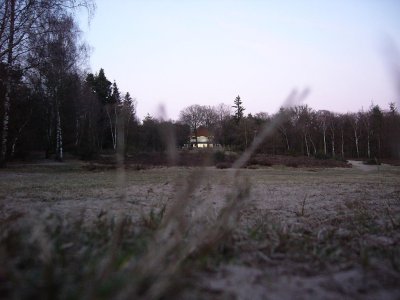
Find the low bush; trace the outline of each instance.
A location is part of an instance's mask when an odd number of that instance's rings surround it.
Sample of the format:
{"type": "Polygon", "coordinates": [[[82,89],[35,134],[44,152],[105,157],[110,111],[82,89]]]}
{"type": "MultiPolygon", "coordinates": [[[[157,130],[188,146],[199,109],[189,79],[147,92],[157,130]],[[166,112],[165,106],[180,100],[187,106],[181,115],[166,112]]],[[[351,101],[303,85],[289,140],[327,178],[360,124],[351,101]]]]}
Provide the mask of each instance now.
{"type": "Polygon", "coordinates": [[[364,164],[369,165],[381,165],[380,161],[376,158],[373,158],[369,159],[363,162],[364,164]]]}
{"type": "Polygon", "coordinates": [[[226,162],[219,162],[221,163],[217,163],[216,166],[217,169],[226,169],[231,167],[231,164],[226,162]]]}
{"type": "Polygon", "coordinates": [[[325,160],[330,158],[330,156],[324,153],[319,152],[317,153],[313,156],[317,159],[325,160]]]}
{"type": "Polygon", "coordinates": [[[298,168],[298,164],[294,162],[290,162],[286,163],[286,165],[287,167],[298,168]]]}
{"type": "Polygon", "coordinates": [[[221,162],[225,162],[226,156],[224,151],[219,151],[219,150],[215,152],[213,157],[216,164],[221,162]]]}

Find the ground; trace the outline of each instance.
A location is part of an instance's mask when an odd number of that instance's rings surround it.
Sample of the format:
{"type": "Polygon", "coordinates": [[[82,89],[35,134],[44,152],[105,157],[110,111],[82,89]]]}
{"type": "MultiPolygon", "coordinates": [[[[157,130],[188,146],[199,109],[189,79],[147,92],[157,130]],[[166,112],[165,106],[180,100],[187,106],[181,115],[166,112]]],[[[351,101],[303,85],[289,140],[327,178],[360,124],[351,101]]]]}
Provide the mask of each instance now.
{"type": "Polygon", "coordinates": [[[153,168],[142,170],[115,170],[91,169],[79,161],[53,164],[12,165],[0,172],[1,237],[0,260],[0,280],[5,288],[0,289],[0,297],[18,296],[27,297],[52,290],[55,294],[66,293],[78,298],[93,292],[77,293],[73,288],[82,281],[89,282],[102,292],[96,295],[100,298],[139,296],[146,298],[169,297],[173,298],[254,299],[336,299],[340,298],[369,299],[399,299],[400,292],[400,168],[387,165],[367,166],[354,162],[353,168],[294,168],[278,166],[236,170],[229,169],[174,167],[153,168]],[[126,277],[132,271],[143,274],[143,281],[135,279],[136,288],[127,288],[126,277]],[[120,219],[129,220],[129,224],[121,228],[124,238],[117,239],[120,219]],[[114,259],[110,270],[103,266],[104,256],[114,259]],[[116,238],[121,249],[109,256],[116,238]],[[18,291],[17,285],[28,281],[26,290],[18,291]],[[46,272],[50,264],[52,272],[51,281],[46,272]],[[35,283],[35,276],[46,278],[35,283]],[[12,238],[17,235],[22,239],[16,242],[12,238]]]}

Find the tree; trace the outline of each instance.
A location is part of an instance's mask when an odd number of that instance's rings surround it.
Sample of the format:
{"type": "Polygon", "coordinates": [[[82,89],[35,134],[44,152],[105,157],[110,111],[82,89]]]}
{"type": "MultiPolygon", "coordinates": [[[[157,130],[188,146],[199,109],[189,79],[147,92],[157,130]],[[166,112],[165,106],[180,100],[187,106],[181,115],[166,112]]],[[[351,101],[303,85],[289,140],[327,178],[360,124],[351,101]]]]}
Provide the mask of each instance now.
{"type": "Polygon", "coordinates": [[[371,124],[371,115],[370,111],[366,112],[363,111],[359,113],[363,126],[364,124],[364,129],[366,134],[367,140],[367,156],[369,160],[371,157],[371,129],[372,131],[371,124]]]}
{"type": "MultiPolygon", "coordinates": [[[[310,147],[309,143],[310,137],[310,131],[311,119],[312,109],[306,105],[300,105],[302,106],[297,106],[292,109],[293,111],[294,117],[294,121],[300,130],[301,130],[302,140],[304,140],[304,143],[307,156],[310,156],[310,147]]],[[[301,149],[304,149],[303,145],[301,149]]]]}
{"type": "Polygon", "coordinates": [[[341,143],[341,158],[344,159],[345,157],[345,131],[349,121],[348,114],[340,115],[339,113],[337,116],[337,123],[340,131],[341,143]]]}
{"type": "Polygon", "coordinates": [[[335,149],[335,133],[337,125],[337,116],[334,114],[329,112],[327,122],[328,120],[328,127],[330,132],[331,138],[331,146],[332,156],[334,159],[336,154],[335,149]]]}
{"type": "Polygon", "coordinates": [[[349,114],[349,118],[353,133],[354,141],[355,142],[357,158],[360,158],[359,144],[361,133],[361,123],[362,115],[359,111],[359,113],[356,114],[356,113],[349,114]]]}
{"type": "Polygon", "coordinates": [[[100,111],[97,117],[97,121],[99,128],[99,144],[100,148],[106,147],[110,145],[115,149],[116,142],[113,137],[114,133],[112,126],[112,121],[110,113],[110,107],[113,102],[113,93],[112,84],[105,75],[104,69],[101,68],[97,74],[88,74],[86,78],[86,82],[92,91],[92,92],[97,99],[100,105],[100,111]],[[105,139],[106,136],[109,139],[105,139]],[[111,131],[111,135],[109,134],[111,131]]]}
{"type": "Polygon", "coordinates": [[[112,98],[112,83],[108,80],[106,76],[103,68],[101,68],[98,73],[94,75],[90,73],[87,75],[86,82],[88,83],[92,90],[96,95],[99,101],[104,105],[109,104],[112,98]]]}
{"type": "Polygon", "coordinates": [[[291,119],[290,115],[292,110],[281,107],[279,111],[274,117],[280,119],[280,122],[275,122],[279,124],[278,126],[278,130],[280,131],[283,136],[285,140],[286,148],[287,151],[290,151],[289,135],[289,131],[291,127],[291,119]]]}
{"type": "Polygon", "coordinates": [[[128,144],[129,138],[129,134],[131,133],[130,129],[132,124],[135,123],[136,119],[136,100],[131,97],[129,93],[128,91],[123,98],[122,109],[122,116],[124,125],[125,133],[125,139],[128,144]]]}
{"type": "Polygon", "coordinates": [[[198,141],[197,130],[201,125],[205,125],[205,108],[199,105],[192,105],[188,107],[187,107],[180,112],[180,121],[185,124],[189,125],[191,132],[195,137],[196,148],[198,145],[198,141]]]}
{"type": "Polygon", "coordinates": [[[216,111],[213,107],[209,106],[201,106],[201,110],[203,110],[202,114],[204,118],[204,125],[207,129],[212,130],[216,127],[218,120],[219,117],[216,111]]]}
{"type": "Polygon", "coordinates": [[[147,115],[143,121],[143,123],[141,129],[141,148],[145,150],[146,151],[160,151],[164,150],[164,145],[162,141],[162,139],[160,135],[159,124],[160,126],[159,121],[148,114],[147,115]]]}
{"type": "Polygon", "coordinates": [[[328,120],[330,116],[330,112],[326,110],[321,110],[317,112],[317,117],[323,136],[323,143],[324,155],[327,155],[327,149],[326,134],[328,127],[328,120]]]}
{"type": "Polygon", "coordinates": [[[219,103],[214,109],[218,117],[218,123],[220,124],[231,117],[231,115],[232,107],[226,104],[222,103],[219,103]]]}
{"type": "Polygon", "coordinates": [[[375,149],[375,155],[380,158],[382,153],[382,139],[384,123],[384,116],[382,111],[378,105],[375,105],[370,108],[371,123],[372,131],[373,139],[374,137],[376,147],[374,147],[375,149]]]}
{"type": "Polygon", "coordinates": [[[236,121],[238,124],[243,117],[243,113],[245,109],[242,104],[242,101],[239,95],[235,98],[234,103],[234,105],[232,106],[234,109],[234,117],[236,121]]]}
{"type": "Polygon", "coordinates": [[[39,36],[48,34],[48,26],[44,26],[43,20],[53,21],[60,17],[70,16],[71,11],[83,6],[89,9],[94,9],[94,4],[89,0],[38,0],[34,1],[20,0],[3,0],[0,5],[0,63],[5,64],[6,70],[3,80],[5,84],[5,90],[3,102],[3,116],[1,132],[0,166],[4,166],[6,161],[9,123],[9,114],[11,105],[12,81],[11,71],[17,66],[27,69],[34,67],[36,64],[31,65],[27,63],[27,56],[33,49],[30,37],[34,35],[39,36]]]}
{"type": "Polygon", "coordinates": [[[109,96],[106,103],[105,111],[106,111],[109,123],[109,127],[111,134],[113,149],[116,150],[117,146],[118,126],[118,122],[120,111],[120,107],[121,103],[120,94],[118,87],[115,81],[114,82],[112,86],[112,91],[110,97],[109,96]]]}
{"type": "MultiPolygon", "coordinates": [[[[31,64],[36,61],[36,68],[30,70],[32,77],[37,79],[43,88],[42,95],[47,101],[45,109],[48,111],[48,124],[47,122],[48,133],[49,149],[54,145],[55,156],[57,160],[63,160],[64,144],[63,128],[68,125],[62,123],[68,119],[63,117],[63,113],[72,102],[71,95],[79,88],[70,83],[77,81],[73,78],[77,72],[77,65],[80,58],[80,48],[78,44],[78,39],[76,26],[71,16],[67,15],[62,16],[53,16],[48,20],[46,16],[41,22],[41,26],[47,28],[46,34],[34,35],[30,37],[31,47],[34,50],[29,53],[28,62],[31,64]]],[[[77,117],[73,112],[68,121],[73,120],[74,125],[77,117]]]]}

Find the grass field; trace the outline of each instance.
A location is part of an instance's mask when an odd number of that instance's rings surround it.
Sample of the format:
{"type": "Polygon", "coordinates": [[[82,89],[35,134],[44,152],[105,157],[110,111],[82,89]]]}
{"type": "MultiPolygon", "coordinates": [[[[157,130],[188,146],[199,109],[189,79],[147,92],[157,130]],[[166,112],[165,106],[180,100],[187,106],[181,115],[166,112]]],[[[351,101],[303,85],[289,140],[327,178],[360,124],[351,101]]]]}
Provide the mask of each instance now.
{"type": "Polygon", "coordinates": [[[8,169],[0,170],[0,298],[64,298],[127,299],[138,298],[153,299],[166,298],[197,299],[202,298],[225,299],[335,299],[348,297],[354,299],[399,299],[400,293],[400,167],[374,166],[369,169],[349,168],[291,168],[278,166],[236,170],[229,169],[176,167],[141,170],[88,170],[81,162],[68,162],[57,164],[10,165],[8,169]]]}

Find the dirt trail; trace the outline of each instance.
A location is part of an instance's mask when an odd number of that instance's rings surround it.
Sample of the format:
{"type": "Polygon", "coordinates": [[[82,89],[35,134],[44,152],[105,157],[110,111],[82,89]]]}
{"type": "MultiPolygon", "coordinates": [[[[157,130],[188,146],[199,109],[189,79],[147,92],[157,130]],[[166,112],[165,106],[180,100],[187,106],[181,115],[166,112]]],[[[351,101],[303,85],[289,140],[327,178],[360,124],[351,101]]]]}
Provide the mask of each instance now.
{"type": "Polygon", "coordinates": [[[378,165],[369,165],[365,164],[361,161],[349,160],[348,162],[355,168],[362,171],[367,172],[374,171],[378,171],[383,168],[390,168],[390,166],[386,164],[378,165]]]}

